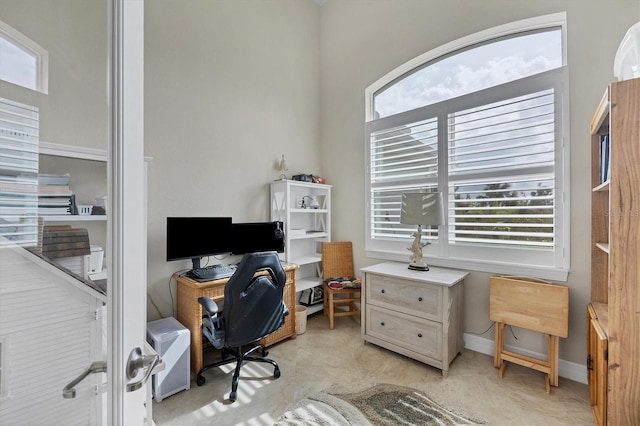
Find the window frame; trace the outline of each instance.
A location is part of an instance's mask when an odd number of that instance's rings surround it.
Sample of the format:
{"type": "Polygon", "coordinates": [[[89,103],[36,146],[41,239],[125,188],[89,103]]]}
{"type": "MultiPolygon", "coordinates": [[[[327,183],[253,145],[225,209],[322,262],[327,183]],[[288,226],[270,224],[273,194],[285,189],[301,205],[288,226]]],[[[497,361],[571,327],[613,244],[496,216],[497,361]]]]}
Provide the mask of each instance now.
{"type": "MultiPolygon", "coordinates": [[[[365,228],[365,252],[368,257],[390,260],[408,261],[407,242],[377,240],[372,238],[371,161],[371,132],[437,117],[440,129],[446,129],[446,119],[449,113],[460,111],[481,100],[483,104],[490,104],[498,98],[553,88],[554,92],[555,140],[554,239],[556,248],[542,257],[538,264],[529,264],[529,254],[534,250],[509,251],[510,256],[504,257],[506,249],[497,248],[487,251],[485,247],[477,248],[456,246],[451,250],[448,241],[449,224],[438,227],[438,240],[424,249],[424,254],[427,264],[495,273],[532,276],[559,281],[567,281],[570,264],[569,187],[569,139],[568,70],[566,64],[566,17],[564,12],[512,23],[477,33],[428,52],[404,64],[366,89],[365,158],[365,228]],[[455,50],[515,34],[550,27],[560,27],[562,39],[562,67],[422,107],[374,120],[374,94],[384,87],[432,61],[455,50]],[[484,250],[486,254],[494,253],[488,256],[477,255],[484,250]]],[[[438,189],[449,188],[449,175],[447,165],[447,131],[439,131],[438,136],[438,189]]]]}
{"type": "Polygon", "coordinates": [[[35,58],[36,64],[35,89],[5,80],[0,78],[1,81],[31,90],[35,90],[44,94],[48,94],[48,83],[49,61],[48,51],[31,39],[1,20],[0,21],[0,37],[5,39],[35,58]]]}

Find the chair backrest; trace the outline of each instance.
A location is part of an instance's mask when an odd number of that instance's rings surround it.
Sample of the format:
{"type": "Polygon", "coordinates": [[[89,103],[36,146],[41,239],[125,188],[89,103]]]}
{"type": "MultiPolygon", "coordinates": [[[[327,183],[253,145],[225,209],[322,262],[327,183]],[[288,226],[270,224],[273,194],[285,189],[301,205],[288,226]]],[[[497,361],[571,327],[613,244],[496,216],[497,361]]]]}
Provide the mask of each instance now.
{"type": "Polygon", "coordinates": [[[239,264],[237,270],[225,286],[223,312],[226,346],[231,347],[242,346],[258,340],[275,331],[284,324],[284,315],[283,291],[286,280],[286,275],[276,252],[247,253],[239,264]]]}
{"type": "Polygon", "coordinates": [[[353,255],[351,242],[324,242],[322,245],[322,257],[323,279],[324,280],[335,277],[347,277],[354,276],[353,255]]]}

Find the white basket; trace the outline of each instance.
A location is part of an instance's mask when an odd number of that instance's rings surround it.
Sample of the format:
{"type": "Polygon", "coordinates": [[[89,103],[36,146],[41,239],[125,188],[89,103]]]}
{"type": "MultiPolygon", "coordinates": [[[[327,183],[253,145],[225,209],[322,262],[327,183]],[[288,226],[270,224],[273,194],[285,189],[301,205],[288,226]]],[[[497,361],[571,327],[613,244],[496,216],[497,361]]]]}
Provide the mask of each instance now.
{"type": "Polygon", "coordinates": [[[92,211],[92,206],[90,205],[77,205],[78,213],[80,215],[91,215],[92,211]]]}

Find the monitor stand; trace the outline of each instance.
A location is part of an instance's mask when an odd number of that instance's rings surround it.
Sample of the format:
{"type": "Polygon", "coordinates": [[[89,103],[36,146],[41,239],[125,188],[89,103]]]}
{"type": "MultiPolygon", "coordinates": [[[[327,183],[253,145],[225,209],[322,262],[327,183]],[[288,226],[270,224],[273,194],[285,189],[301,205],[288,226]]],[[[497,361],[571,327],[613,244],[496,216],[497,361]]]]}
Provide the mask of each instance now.
{"type": "Polygon", "coordinates": [[[201,265],[201,258],[199,257],[195,257],[191,259],[192,261],[192,269],[200,269],[201,265]]]}

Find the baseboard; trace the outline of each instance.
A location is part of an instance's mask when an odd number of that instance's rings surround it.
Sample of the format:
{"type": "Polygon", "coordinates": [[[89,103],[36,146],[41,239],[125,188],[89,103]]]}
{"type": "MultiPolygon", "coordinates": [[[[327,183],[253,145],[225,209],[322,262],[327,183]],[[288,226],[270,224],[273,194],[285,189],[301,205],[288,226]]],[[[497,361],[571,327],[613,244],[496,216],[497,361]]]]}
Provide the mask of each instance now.
{"type": "MultiPolygon", "coordinates": [[[[587,373],[586,366],[560,359],[558,363],[558,372],[559,376],[581,383],[587,384],[587,373]]],[[[466,349],[492,356],[494,355],[494,341],[474,335],[464,333],[465,350],[466,349]]],[[[516,352],[525,355],[545,359],[547,354],[542,354],[522,349],[507,345],[505,348],[510,351],[516,352]]]]}

